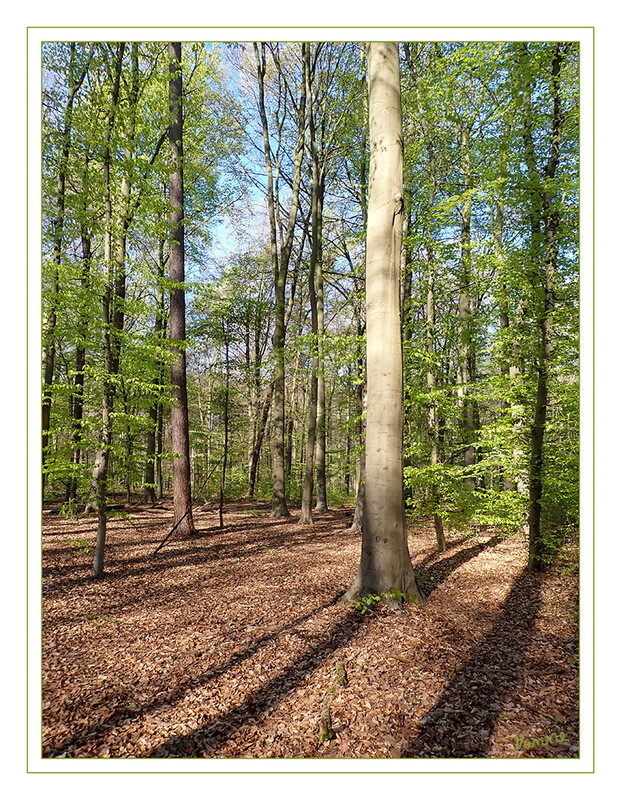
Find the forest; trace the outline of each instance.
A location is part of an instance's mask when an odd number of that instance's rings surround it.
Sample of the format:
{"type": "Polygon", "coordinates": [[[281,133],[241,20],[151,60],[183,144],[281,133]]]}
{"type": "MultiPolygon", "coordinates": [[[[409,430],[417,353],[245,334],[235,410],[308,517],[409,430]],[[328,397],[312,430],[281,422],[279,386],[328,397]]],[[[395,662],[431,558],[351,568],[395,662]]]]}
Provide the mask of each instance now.
{"type": "Polygon", "coordinates": [[[573,41],[275,42],[49,41],[41,53],[42,229],[41,487],[43,508],[42,649],[42,754],[44,758],[411,758],[579,758],[579,424],[579,104],[580,44],[573,41]]]}

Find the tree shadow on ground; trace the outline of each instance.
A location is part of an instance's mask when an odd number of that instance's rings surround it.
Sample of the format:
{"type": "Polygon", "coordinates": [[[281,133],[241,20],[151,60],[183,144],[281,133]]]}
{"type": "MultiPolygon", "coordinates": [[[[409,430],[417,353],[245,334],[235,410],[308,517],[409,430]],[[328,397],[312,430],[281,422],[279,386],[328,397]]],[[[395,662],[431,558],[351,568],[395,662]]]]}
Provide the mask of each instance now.
{"type": "Polygon", "coordinates": [[[441,558],[429,567],[426,566],[429,562],[438,557],[439,553],[435,552],[422,561],[417,563],[415,571],[418,584],[427,597],[436,588],[453,572],[468,561],[480,555],[483,551],[500,543],[504,537],[497,535],[488,540],[471,547],[460,550],[453,555],[441,558]]]}
{"type": "MultiPolygon", "coordinates": [[[[232,526],[228,529],[199,529],[196,536],[185,539],[172,539],[158,552],[145,552],[127,557],[119,555],[127,547],[127,543],[114,541],[113,537],[106,545],[106,566],[103,583],[121,583],[128,579],[167,571],[174,567],[202,564],[207,569],[214,560],[220,562],[251,557],[280,548],[288,549],[332,542],[341,531],[335,532],[333,525],[326,524],[323,528],[311,527],[307,530],[301,530],[297,536],[279,528],[259,528],[255,531],[251,526],[232,526]],[[245,534],[245,540],[221,542],[219,536],[245,534]]],[[[92,555],[80,563],[71,562],[62,566],[56,565],[43,567],[44,593],[64,592],[100,581],[92,576],[92,555]]],[[[75,556],[75,549],[68,545],[47,549],[46,554],[75,556]]],[[[157,535],[141,542],[136,546],[144,546],[146,541],[153,541],[155,546],[163,540],[157,535]]]]}
{"type": "MultiPolygon", "coordinates": [[[[126,695],[107,699],[106,704],[111,712],[95,722],[74,731],[59,744],[45,753],[44,757],[63,757],[69,748],[80,748],[91,738],[95,743],[96,737],[126,723],[138,720],[159,709],[169,707],[185,697],[189,689],[194,691],[214,680],[222,678],[228,671],[252,657],[284,633],[291,632],[320,612],[337,603],[343,593],[340,592],[325,603],[258,638],[218,665],[208,669],[198,675],[185,675],[171,691],[168,685],[172,676],[168,673],[162,673],[160,686],[155,678],[151,682],[152,701],[134,707],[131,689],[126,695]]],[[[214,726],[227,728],[228,717],[243,721],[254,713],[259,713],[279,697],[290,691],[335,650],[341,647],[354,635],[365,620],[352,610],[346,617],[335,625],[317,642],[309,647],[306,653],[282,674],[276,677],[266,686],[240,706],[213,720],[208,727],[214,726]]],[[[178,748],[173,737],[169,750],[165,744],[161,753],[152,752],[149,756],[188,756],[187,746],[193,751],[194,745],[186,745],[184,741],[193,742],[202,740],[200,729],[182,740],[178,748]]]]}
{"type": "Polygon", "coordinates": [[[425,715],[416,736],[410,743],[403,757],[410,758],[483,758],[491,747],[489,738],[494,723],[502,711],[503,705],[514,689],[531,639],[534,624],[541,607],[541,576],[525,570],[516,580],[501,611],[488,635],[474,650],[471,656],[448,683],[433,709],[425,715]]]}
{"type": "MultiPolygon", "coordinates": [[[[308,647],[305,653],[287,668],[274,677],[243,701],[216,715],[206,723],[185,736],[173,736],[161,745],[153,749],[147,756],[153,758],[199,758],[217,755],[217,750],[234,736],[234,732],[244,725],[253,722],[299,685],[332,654],[345,645],[365,623],[363,616],[353,610],[348,612],[346,617],[330,627],[320,640],[308,647]]],[[[317,714],[318,723],[320,709],[318,705],[317,714]]]]}

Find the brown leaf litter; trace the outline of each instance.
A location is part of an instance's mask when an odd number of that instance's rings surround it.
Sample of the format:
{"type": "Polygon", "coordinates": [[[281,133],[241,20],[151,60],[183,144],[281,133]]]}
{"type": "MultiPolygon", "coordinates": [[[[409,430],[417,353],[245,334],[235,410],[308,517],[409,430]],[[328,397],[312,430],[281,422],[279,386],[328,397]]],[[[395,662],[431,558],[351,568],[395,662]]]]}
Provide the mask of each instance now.
{"type": "Polygon", "coordinates": [[[354,579],[360,552],[360,535],[349,531],[351,516],[344,509],[314,515],[314,526],[270,517],[266,506],[227,506],[223,531],[215,509],[196,513],[198,535],[190,540],[169,540],[156,556],[152,555],[173,524],[170,507],[131,507],[129,519],[113,519],[109,525],[105,580],[90,577],[97,522],[91,518],[64,519],[53,512],[43,515],[42,752],[46,758],[374,758],[574,758],[578,756],[578,551],[568,544],[556,564],[544,574],[528,574],[526,544],[520,534],[503,539],[490,530],[471,537],[451,530],[446,553],[437,554],[432,524],[422,523],[409,533],[409,549],[428,603],[407,606],[402,615],[383,606],[366,615],[337,601],[354,579]],[[343,662],[348,682],[332,692],[329,710],[335,738],[322,743],[317,736],[323,700],[335,681],[337,664],[343,662]]]}

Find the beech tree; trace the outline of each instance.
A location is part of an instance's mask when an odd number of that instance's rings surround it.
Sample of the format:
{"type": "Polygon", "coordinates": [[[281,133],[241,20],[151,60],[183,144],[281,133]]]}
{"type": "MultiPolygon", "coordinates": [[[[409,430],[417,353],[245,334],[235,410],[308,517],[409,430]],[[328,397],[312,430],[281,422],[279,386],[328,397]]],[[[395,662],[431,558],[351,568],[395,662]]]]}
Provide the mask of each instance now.
{"type": "Polygon", "coordinates": [[[399,277],[403,223],[403,146],[398,44],[389,42],[371,42],[368,47],[370,153],[366,261],[367,388],[365,504],[360,565],[355,581],[343,599],[396,592],[393,602],[405,599],[421,602],[423,597],[418,587],[408,550],[403,491],[403,401],[399,277]]]}

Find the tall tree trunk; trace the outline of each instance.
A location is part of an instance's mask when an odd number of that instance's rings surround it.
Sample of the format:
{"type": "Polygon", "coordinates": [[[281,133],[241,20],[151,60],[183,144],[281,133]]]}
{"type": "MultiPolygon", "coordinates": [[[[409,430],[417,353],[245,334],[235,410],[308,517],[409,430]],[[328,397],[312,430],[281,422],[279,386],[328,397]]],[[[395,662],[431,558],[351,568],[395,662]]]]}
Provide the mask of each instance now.
{"type": "MultiPolygon", "coordinates": [[[[72,458],[74,470],[67,487],[66,501],[77,501],[78,489],[78,472],[82,457],[82,447],[84,400],[84,384],[86,360],[86,341],[88,333],[89,316],[85,308],[87,294],[89,289],[92,254],[92,243],[91,232],[84,219],[80,224],[82,257],[82,272],[80,280],[80,297],[78,303],[78,325],[79,337],[76,347],[75,371],[71,409],[71,420],[73,449],[72,458]]],[[[86,198],[86,188],[83,184],[84,195],[86,198]]],[[[88,170],[88,158],[84,175],[88,170]]],[[[86,214],[86,207],[81,210],[86,214]]]]}
{"type": "Polygon", "coordinates": [[[399,272],[403,223],[403,174],[402,129],[398,44],[390,42],[371,42],[368,46],[370,141],[371,146],[366,275],[367,299],[367,389],[368,403],[366,437],[366,491],[361,558],[358,573],[344,600],[360,596],[398,592],[398,597],[422,602],[408,550],[403,491],[402,433],[403,423],[399,272]]]}
{"type": "MultiPolygon", "coordinates": [[[[306,114],[306,83],[305,76],[301,83],[300,98],[297,110],[297,140],[295,148],[290,207],[286,232],[278,253],[277,230],[277,206],[280,200],[275,192],[268,118],[265,106],[264,82],[266,66],[265,43],[261,43],[261,53],[254,42],[259,92],[259,109],[262,125],[267,178],[271,254],[274,273],[275,299],[275,320],[273,340],[274,362],[274,386],[272,416],[272,468],[273,484],[272,517],[289,517],[286,499],[285,482],[285,365],[284,358],[285,336],[285,298],[287,275],[294,238],[294,232],[298,209],[306,114]]],[[[302,61],[304,66],[307,44],[302,42],[302,61]]],[[[280,65],[275,61],[278,70],[280,65]]]]}
{"type": "Polygon", "coordinates": [[[105,135],[103,163],[104,200],[105,220],[104,245],[104,259],[105,269],[102,305],[103,329],[103,351],[104,373],[102,393],[102,429],[100,447],[94,472],[98,520],[97,535],[93,566],[93,577],[102,578],[104,574],[105,543],[107,526],[107,489],[108,471],[112,438],[112,418],[115,388],[114,379],[114,365],[119,363],[119,356],[115,354],[115,349],[120,343],[113,336],[112,328],[114,324],[113,295],[114,269],[112,255],[113,232],[112,227],[111,168],[111,139],[114,127],[119,95],[120,81],[125,44],[123,41],[117,45],[115,73],[105,135]]]}
{"type": "MultiPolygon", "coordinates": [[[[317,273],[320,269],[321,251],[321,184],[316,132],[314,100],[311,85],[310,51],[308,47],[305,52],[305,68],[307,103],[311,157],[311,249],[308,280],[308,285],[311,315],[311,331],[313,336],[312,351],[312,361],[309,400],[304,481],[299,522],[305,524],[313,524],[311,507],[312,503],[315,464],[318,426],[318,390],[320,363],[320,337],[318,311],[318,286],[317,273]]],[[[325,423],[325,383],[322,382],[323,398],[323,414],[325,423]]],[[[324,475],[325,479],[325,437],[324,439],[324,475]]]]}
{"type": "Polygon", "coordinates": [[[326,476],[326,383],[325,379],[324,322],[324,289],[323,266],[323,249],[322,244],[323,226],[322,222],[323,214],[324,180],[322,176],[318,180],[317,223],[314,227],[313,237],[317,239],[317,250],[315,276],[315,289],[317,309],[317,429],[315,459],[316,469],[316,502],[315,509],[321,512],[328,511],[326,476]]]}
{"type": "Polygon", "coordinates": [[[523,135],[527,165],[533,196],[533,230],[540,234],[543,224],[543,233],[545,265],[543,271],[533,257],[533,265],[538,283],[543,284],[543,302],[539,304],[538,321],[540,344],[536,369],[537,385],[534,416],[531,432],[531,443],[528,522],[529,536],[529,570],[537,570],[543,567],[543,545],[541,529],[541,516],[543,489],[544,444],[548,402],[550,371],[553,349],[554,288],[558,256],[557,233],[560,217],[556,204],[554,181],[560,157],[560,147],[564,115],[561,107],[560,84],[560,75],[564,54],[563,45],[557,42],[551,66],[551,92],[553,104],[550,153],[542,175],[536,171],[535,148],[532,130],[533,120],[531,101],[531,87],[527,45],[521,45],[521,63],[524,82],[523,94],[524,108],[523,135]]]}
{"type": "Polygon", "coordinates": [[[317,341],[318,335],[317,302],[315,274],[317,263],[318,240],[316,234],[318,194],[317,196],[317,172],[315,164],[313,168],[312,188],[313,224],[314,233],[312,241],[308,283],[311,312],[311,329],[313,336],[313,353],[311,363],[311,373],[309,397],[304,481],[299,522],[303,524],[313,524],[311,509],[312,502],[317,421],[318,369],[317,341]]]}
{"type": "Polygon", "coordinates": [[[314,458],[316,439],[317,411],[317,358],[314,354],[312,361],[312,370],[309,395],[308,418],[304,480],[299,523],[306,524],[313,524],[311,509],[313,488],[314,458]]]}
{"type": "Polygon", "coordinates": [[[173,285],[170,297],[170,336],[172,345],[176,352],[176,359],[171,368],[172,399],[171,422],[172,435],[174,516],[179,536],[193,536],[195,532],[192,510],[188,409],[187,396],[185,342],[186,335],[185,308],[184,205],[183,164],[183,120],[181,42],[168,42],[170,76],[169,81],[170,115],[169,147],[172,166],[170,178],[170,254],[169,259],[170,279],[173,285]]]}

